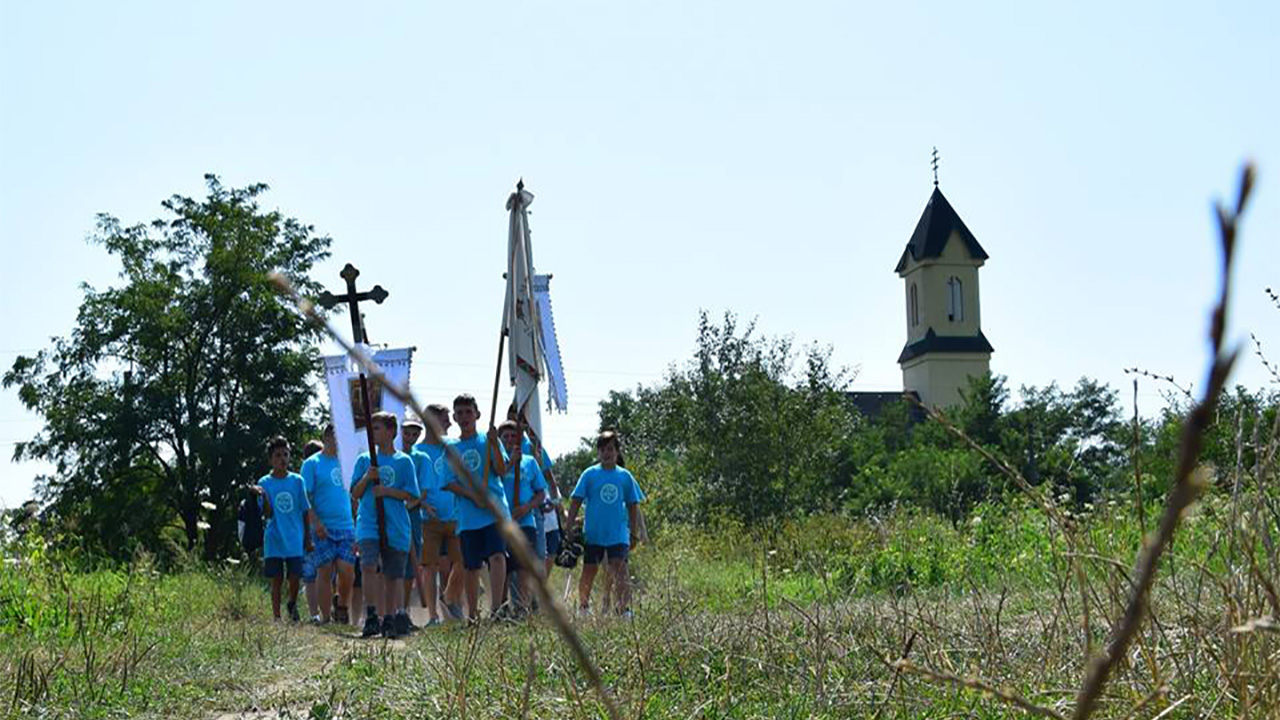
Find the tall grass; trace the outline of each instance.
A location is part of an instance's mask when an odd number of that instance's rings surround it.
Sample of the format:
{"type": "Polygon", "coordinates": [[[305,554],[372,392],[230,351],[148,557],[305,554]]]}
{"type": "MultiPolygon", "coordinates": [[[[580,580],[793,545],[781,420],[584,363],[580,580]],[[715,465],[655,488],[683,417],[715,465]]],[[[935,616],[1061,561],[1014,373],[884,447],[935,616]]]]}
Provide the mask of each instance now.
{"type": "MultiPolygon", "coordinates": [[[[896,509],[874,518],[815,517],[764,530],[725,523],[711,531],[675,530],[635,553],[636,620],[596,616],[575,624],[625,717],[1002,717],[1024,714],[1015,701],[1063,715],[1071,712],[1084,661],[1083,607],[1089,604],[1094,645],[1103,642],[1108,620],[1123,613],[1128,567],[1111,559],[1131,553],[1141,536],[1131,503],[1120,497],[1073,517],[1088,592],[1076,592],[1067,543],[1036,507],[987,507],[959,527],[932,515],[896,509]]],[[[143,556],[127,567],[74,567],[28,543],[0,581],[0,709],[11,717],[217,716],[221,713],[266,709],[296,717],[600,717],[603,710],[572,657],[546,622],[432,630],[401,642],[358,642],[333,630],[271,624],[262,583],[231,567],[158,574],[143,556]]],[[[1232,585],[1272,562],[1263,545],[1229,547],[1232,514],[1256,507],[1226,485],[1212,492],[1189,515],[1151,599],[1152,617],[1100,700],[1099,716],[1152,717],[1180,702],[1167,717],[1267,715],[1280,708],[1275,681],[1276,636],[1256,621],[1271,602],[1261,584],[1256,598],[1232,585]]],[[[551,584],[562,590],[565,577],[559,569],[551,584]]]]}

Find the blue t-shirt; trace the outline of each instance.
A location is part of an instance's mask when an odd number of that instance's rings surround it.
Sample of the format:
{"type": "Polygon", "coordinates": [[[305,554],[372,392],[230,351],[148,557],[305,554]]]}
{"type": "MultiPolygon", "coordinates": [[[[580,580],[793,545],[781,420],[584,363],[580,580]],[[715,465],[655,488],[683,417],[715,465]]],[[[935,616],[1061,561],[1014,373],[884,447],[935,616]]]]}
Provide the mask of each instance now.
{"type": "MultiPolygon", "coordinates": [[[[480,476],[484,472],[486,444],[486,433],[477,433],[474,437],[464,440],[460,439],[448,441],[454,450],[458,452],[464,465],[478,484],[481,480],[480,476]]],[[[474,504],[471,500],[457,493],[455,506],[459,532],[480,529],[495,523],[498,519],[487,510],[474,504]]],[[[502,480],[491,466],[486,485],[487,492],[502,512],[504,517],[511,517],[502,480]]],[[[457,478],[450,465],[446,460],[442,480],[442,487],[456,482],[460,485],[466,482],[465,478],[457,478]]],[[[505,450],[501,450],[504,461],[506,460],[505,450]]]]}
{"type": "Polygon", "coordinates": [[[289,473],[283,478],[277,478],[269,474],[260,479],[259,484],[264,490],[272,508],[272,515],[267,521],[264,531],[264,558],[280,558],[301,557],[303,553],[303,513],[310,508],[301,476],[295,473],[289,473]]]}
{"type": "MultiPolygon", "coordinates": [[[[405,491],[415,496],[419,495],[414,463],[410,456],[399,451],[392,455],[378,454],[378,472],[382,484],[405,491]]],[[[411,548],[411,526],[408,512],[403,501],[390,497],[384,497],[384,504],[388,545],[394,549],[408,553],[411,548]]],[[[376,501],[371,484],[367,484],[358,506],[356,525],[357,540],[378,540],[376,501]]],[[[368,452],[358,455],[353,473],[352,486],[358,483],[371,465],[368,452]]]]}
{"type": "MultiPolygon", "coordinates": [[[[537,492],[547,492],[547,485],[537,462],[530,456],[522,456],[520,464],[521,473],[519,491],[520,496],[518,503],[515,497],[515,471],[514,466],[509,469],[503,480],[506,498],[509,508],[513,511],[518,506],[529,502],[537,492]]],[[[517,522],[522,527],[536,528],[536,523],[535,513],[541,512],[540,507],[534,507],[517,522]]]]}
{"type": "MultiPolygon", "coordinates": [[[[544,445],[542,451],[539,461],[540,468],[544,471],[552,468],[554,464],[544,445]]],[[[521,448],[522,456],[527,457],[534,457],[532,442],[526,435],[522,440],[521,448]]]]}
{"type": "Polygon", "coordinates": [[[354,532],[354,526],[350,495],[346,487],[338,458],[327,456],[321,451],[304,460],[301,469],[301,474],[310,505],[315,515],[328,531],[345,532],[354,532]]]}
{"type": "Polygon", "coordinates": [[[583,500],[585,507],[585,518],[584,527],[587,544],[605,546],[630,543],[629,515],[627,505],[638,503],[640,497],[638,484],[629,471],[620,466],[608,471],[596,463],[582,473],[570,496],[583,500]]]}
{"type": "MultiPolygon", "coordinates": [[[[425,469],[431,464],[427,455],[415,447],[408,452],[414,464],[415,470],[415,479],[418,485],[418,494],[420,498],[424,490],[423,482],[425,469]]],[[[413,509],[409,511],[415,537],[420,541],[421,533],[421,523],[425,518],[420,504],[413,509]]]]}
{"type": "Polygon", "coordinates": [[[444,444],[433,445],[426,443],[420,443],[414,446],[415,450],[426,454],[430,462],[419,469],[419,482],[425,503],[435,510],[437,519],[444,522],[456,521],[455,497],[453,493],[442,489],[446,462],[444,444]]]}

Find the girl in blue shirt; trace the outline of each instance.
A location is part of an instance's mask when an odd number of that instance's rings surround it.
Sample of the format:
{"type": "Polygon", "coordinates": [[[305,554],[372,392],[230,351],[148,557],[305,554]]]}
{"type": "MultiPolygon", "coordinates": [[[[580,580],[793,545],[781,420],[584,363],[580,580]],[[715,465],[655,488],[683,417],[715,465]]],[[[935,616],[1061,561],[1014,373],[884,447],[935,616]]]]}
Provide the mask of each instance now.
{"type": "Polygon", "coordinates": [[[620,449],[618,434],[607,430],[597,438],[596,447],[600,462],[584,471],[573,491],[566,527],[572,528],[580,508],[586,504],[584,525],[585,545],[583,570],[579,584],[579,612],[588,612],[591,589],[602,559],[607,559],[614,586],[612,596],[617,602],[616,611],[624,616],[629,614],[630,592],[628,570],[629,551],[634,548],[636,538],[637,504],[640,498],[639,486],[629,471],[619,465],[620,449]]]}

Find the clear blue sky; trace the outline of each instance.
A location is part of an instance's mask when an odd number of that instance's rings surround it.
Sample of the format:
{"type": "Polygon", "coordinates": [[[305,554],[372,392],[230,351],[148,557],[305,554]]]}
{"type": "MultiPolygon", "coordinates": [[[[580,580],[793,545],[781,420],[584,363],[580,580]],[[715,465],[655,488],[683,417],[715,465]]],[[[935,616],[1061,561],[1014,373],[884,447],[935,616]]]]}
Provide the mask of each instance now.
{"type": "MultiPolygon", "coordinates": [[[[757,318],[761,332],[833,346],[836,363],[860,368],[856,389],[899,389],[898,353],[905,339],[901,281],[892,271],[932,189],[927,157],[935,144],[942,154],[941,188],[992,257],[982,271],[982,324],[996,351],[991,366],[1015,387],[1092,376],[1130,393],[1122,368],[1136,365],[1199,384],[1205,359],[1206,308],[1215,292],[1216,250],[1209,200],[1233,193],[1239,161],[1253,157],[1261,167],[1256,202],[1245,224],[1232,329],[1237,339],[1253,330],[1280,361],[1280,313],[1262,292],[1280,280],[1280,2],[1011,3],[689,2],[353,3],[32,3],[0,0],[0,230],[1,366],[71,330],[83,281],[102,288],[115,280],[116,266],[102,250],[83,242],[101,211],[131,223],[157,218],[169,194],[202,194],[202,173],[217,173],[226,185],[271,184],[266,202],[334,237],[333,260],[318,270],[329,281],[350,260],[393,296],[367,315],[372,339],[420,349],[412,383],[432,401],[469,389],[487,403],[501,309],[506,196],[521,175],[533,192],[535,265],[550,273],[573,411],[547,420],[549,446],[560,453],[594,430],[596,403],[607,391],[657,381],[667,366],[690,356],[699,308],[757,318]]],[[[38,465],[9,463],[12,443],[35,433],[40,423],[6,390],[0,398],[0,503],[25,500],[38,465]]],[[[1235,377],[1255,389],[1272,381],[1250,352],[1235,377]]],[[[1144,413],[1158,409],[1156,386],[1143,385],[1144,413]]]]}

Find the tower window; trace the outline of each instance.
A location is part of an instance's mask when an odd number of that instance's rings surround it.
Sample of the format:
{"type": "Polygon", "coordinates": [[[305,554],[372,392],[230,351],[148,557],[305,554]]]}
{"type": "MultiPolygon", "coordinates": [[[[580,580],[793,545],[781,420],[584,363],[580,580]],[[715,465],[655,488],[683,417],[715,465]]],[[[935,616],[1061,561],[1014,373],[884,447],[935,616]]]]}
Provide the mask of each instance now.
{"type": "Polygon", "coordinates": [[[962,282],[957,276],[952,276],[947,280],[948,290],[948,319],[953,322],[960,322],[964,320],[963,294],[962,282]]]}
{"type": "Polygon", "coordinates": [[[917,285],[913,282],[909,288],[908,308],[909,322],[910,326],[915,326],[919,324],[919,315],[917,285]]]}

